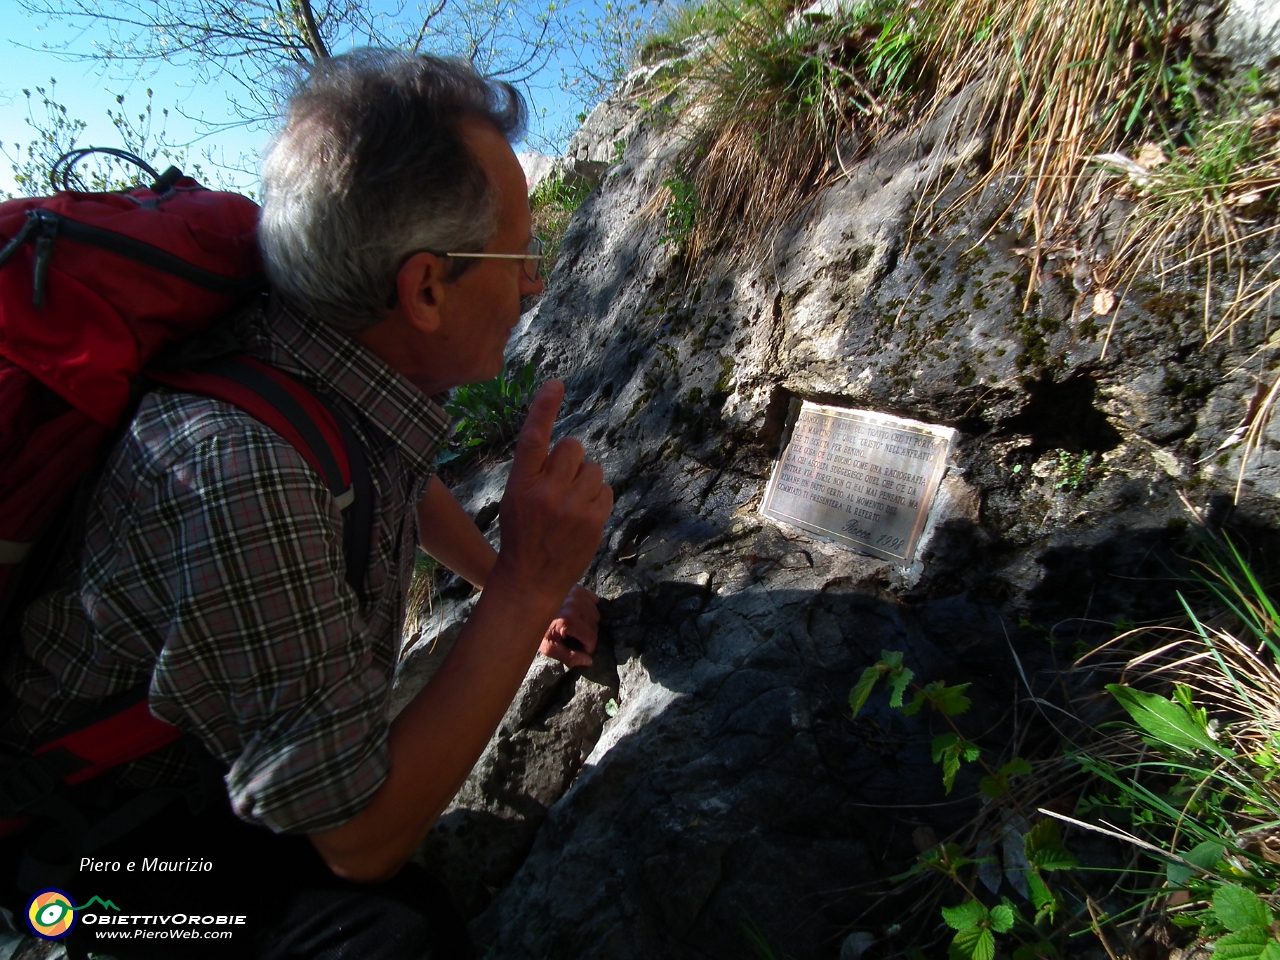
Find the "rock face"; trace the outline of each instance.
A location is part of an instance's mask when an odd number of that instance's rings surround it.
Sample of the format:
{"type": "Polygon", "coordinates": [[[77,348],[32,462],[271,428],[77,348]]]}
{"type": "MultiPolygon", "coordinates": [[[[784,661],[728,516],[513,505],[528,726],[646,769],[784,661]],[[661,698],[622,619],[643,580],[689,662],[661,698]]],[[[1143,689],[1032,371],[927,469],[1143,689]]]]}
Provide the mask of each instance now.
{"type": "MultiPolygon", "coordinates": [[[[1109,639],[1116,623],[1160,617],[1173,608],[1170,580],[1196,520],[1260,530],[1274,524],[1280,480],[1280,426],[1252,464],[1233,515],[1231,504],[1242,446],[1228,441],[1270,370],[1260,327],[1207,344],[1197,288],[1137,281],[1110,315],[1095,316],[1087,261],[1059,260],[1031,292],[1009,196],[970,201],[908,247],[909,224],[928,183],[945,170],[962,173],[948,197],[960,196],[973,154],[928,130],[886,145],[792,218],[764,258],[743,261],[728,254],[692,276],[651,203],[681,144],[680,132],[632,109],[625,148],[574,219],[544,297],[524,319],[512,352],[569,387],[558,434],[579,437],[613,483],[617,506],[587,582],[605,599],[601,657],[587,675],[535,663],[521,698],[425,850],[473,912],[476,939],[502,958],[742,958],[759,936],[779,955],[835,958],[854,929],[861,949],[893,919],[873,912],[873,892],[916,857],[912,834],[944,836],[971,816],[975,775],[965,770],[949,799],[928,753],[938,720],[891,711],[882,697],[851,721],[846,697],[861,671],[885,650],[902,651],[918,678],[973,683],[966,727],[994,749],[1009,702],[1042,679],[1058,645],[1109,639]],[[763,520],[755,513],[793,396],[877,410],[956,427],[961,432],[932,530],[907,568],[872,559],[763,520]]],[[[496,463],[459,484],[465,502],[491,525],[505,467],[496,463]]],[[[439,659],[459,614],[450,600],[435,653],[426,653],[433,627],[409,654],[404,683],[409,692],[439,659]]]]}
{"type": "Polygon", "coordinates": [[[1233,0],[1228,5],[1217,30],[1220,49],[1239,61],[1253,64],[1262,68],[1273,68],[1280,55],[1280,4],[1274,0],[1233,0]]]}

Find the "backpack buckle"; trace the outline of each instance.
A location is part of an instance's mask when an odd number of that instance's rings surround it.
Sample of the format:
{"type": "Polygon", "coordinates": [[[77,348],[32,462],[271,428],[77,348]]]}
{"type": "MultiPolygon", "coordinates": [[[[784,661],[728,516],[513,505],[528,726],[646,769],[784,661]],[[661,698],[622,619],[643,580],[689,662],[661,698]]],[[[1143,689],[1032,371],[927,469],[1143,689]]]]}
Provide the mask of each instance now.
{"type": "Polygon", "coordinates": [[[0,771],[0,815],[9,816],[16,814],[51,795],[57,786],[57,781],[36,758],[29,757],[18,761],[0,771]]]}

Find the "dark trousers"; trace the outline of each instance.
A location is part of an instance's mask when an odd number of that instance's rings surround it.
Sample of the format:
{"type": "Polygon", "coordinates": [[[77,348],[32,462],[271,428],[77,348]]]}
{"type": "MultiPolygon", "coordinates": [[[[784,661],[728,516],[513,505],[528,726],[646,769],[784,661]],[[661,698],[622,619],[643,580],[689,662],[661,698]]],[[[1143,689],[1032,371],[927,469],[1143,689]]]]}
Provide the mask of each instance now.
{"type": "Polygon", "coordinates": [[[82,910],[66,942],[71,957],[100,952],[124,960],[177,960],[226,957],[242,960],[470,960],[475,956],[463,923],[443,886],[415,864],[408,864],[390,881],[369,885],[346,882],[333,876],[305,837],[281,837],[236,819],[224,801],[193,817],[180,799],[126,836],[91,855],[102,868],[77,869],[65,890],[80,907],[97,897],[119,909],[93,907],[82,910]],[[210,870],[159,869],[159,864],[192,866],[210,864],[210,870]],[[121,924],[112,921],[139,915],[152,919],[121,924]],[[230,930],[230,938],[212,939],[206,934],[230,930]]]}

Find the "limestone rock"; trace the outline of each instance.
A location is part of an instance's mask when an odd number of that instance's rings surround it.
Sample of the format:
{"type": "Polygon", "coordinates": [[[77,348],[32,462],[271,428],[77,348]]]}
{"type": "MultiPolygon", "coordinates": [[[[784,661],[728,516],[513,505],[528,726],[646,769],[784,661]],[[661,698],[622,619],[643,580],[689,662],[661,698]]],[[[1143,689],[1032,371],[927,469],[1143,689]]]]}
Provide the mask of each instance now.
{"type": "MultiPolygon", "coordinates": [[[[943,838],[973,811],[963,803],[948,805],[928,750],[929,717],[905,718],[878,698],[851,719],[846,696],[862,670],[887,650],[901,651],[918,678],[971,683],[973,730],[996,724],[1019,683],[1042,684],[1053,667],[1053,640],[1087,643],[1112,637],[1115,622],[1157,619],[1177,608],[1168,577],[1190,550],[1189,524],[1236,522],[1267,538],[1280,506],[1280,427],[1271,420],[1233,506],[1243,444],[1234,439],[1253,397],[1277,375],[1269,355],[1249,360],[1260,328],[1206,344],[1198,291],[1138,281],[1109,315],[1098,317],[1066,261],[1031,292],[1019,228],[1006,214],[1011,196],[987,195],[907,244],[920,196],[942,171],[959,171],[958,192],[981,152],[928,129],[886,144],[781,227],[767,257],[744,260],[724,250],[692,272],[649,206],[684,141],[659,113],[614,104],[596,111],[573,156],[602,163],[616,139],[626,144],[568,230],[545,295],[523,319],[510,353],[568,384],[557,436],[573,434],[602,465],[617,497],[605,543],[585,579],[604,599],[602,649],[595,672],[579,675],[536,664],[502,729],[425,848],[473,911],[476,939],[502,958],[736,958],[750,954],[749,926],[780,955],[835,958],[851,932],[891,918],[856,919],[870,906],[859,889],[906,869],[923,827],[943,838]],[[910,566],[892,566],[765,521],[755,512],[794,396],[952,425],[961,432],[930,528],[910,566]]],[[[497,502],[504,465],[493,465],[458,488],[476,512],[497,502]]],[[[974,794],[973,774],[963,770],[954,797],[974,794]]],[[[460,610],[442,613],[446,640],[460,610]]]]}

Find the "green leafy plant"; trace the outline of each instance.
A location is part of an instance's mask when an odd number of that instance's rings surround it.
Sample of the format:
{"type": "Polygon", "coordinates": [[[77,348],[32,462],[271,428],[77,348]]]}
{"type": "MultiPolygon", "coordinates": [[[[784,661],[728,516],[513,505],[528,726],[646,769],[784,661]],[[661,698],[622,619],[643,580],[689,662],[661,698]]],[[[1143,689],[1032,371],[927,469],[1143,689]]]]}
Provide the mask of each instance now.
{"type": "MultiPolygon", "coordinates": [[[[1261,579],[1228,540],[1205,555],[1198,582],[1183,594],[1185,624],[1127,628],[1088,656],[1088,672],[1116,671],[1116,681],[1090,693],[1092,720],[1072,719],[1071,708],[1052,713],[1052,729],[1066,740],[1056,747],[1036,733],[1035,764],[1016,756],[982,778],[978,790],[986,799],[969,828],[925,851],[910,870],[894,879],[903,889],[933,877],[940,891],[959,887],[963,902],[944,913],[953,958],[973,960],[1002,950],[1019,960],[1079,955],[1079,934],[1092,933],[1111,957],[1142,956],[1141,944],[1155,942],[1232,960],[1280,960],[1280,929],[1276,912],[1280,876],[1280,616],[1261,579]],[[997,921],[993,896],[1006,881],[1017,891],[1011,926],[997,921]],[[1100,838],[1084,863],[1075,838],[1090,831],[1100,838]],[[1118,719],[1099,723],[1098,712],[1109,701],[1118,719]],[[990,856],[1001,845],[1003,858],[990,856]]],[[[912,705],[917,687],[900,657],[886,654],[862,675],[850,704],[862,708],[881,681],[900,688],[899,710],[912,705]]],[[[934,750],[940,764],[950,748],[956,768],[969,761],[959,749],[964,734],[955,728],[934,750]]],[[[918,916],[941,905],[914,888],[910,909],[918,916]]]]}
{"type": "Polygon", "coordinates": [[[1272,910],[1253,892],[1237,884],[1224,884],[1214,891],[1211,910],[1214,919],[1230,932],[1218,938],[1214,944],[1214,956],[1223,960],[1280,960],[1280,942],[1275,935],[1275,920],[1272,910]]]}
{"type": "Polygon", "coordinates": [[[661,240],[662,244],[671,243],[682,246],[692,234],[698,221],[699,209],[696,187],[694,183],[682,177],[673,177],[665,180],[663,184],[669,195],[664,212],[666,228],[661,240]]]}
{"type": "Polygon", "coordinates": [[[575,213],[591,192],[591,186],[582,177],[565,177],[561,171],[544,178],[530,195],[529,199],[532,217],[532,232],[543,240],[545,244],[543,270],[548,273],[553,269],[558,258],[561,241],[575,213]]]}
{"type": "Polygon", "coordinates": [[[515,439],[536,388],[536,373],[533,363],[528,363],[518,370],[506,370],[492,380],[458,387],[445,405],[445,412],[457,420],[450,447],[439,459],[442,464],[470,455],[474,455],[509,443],[515,439]]]}
{"type": "MultiPolygon", "coordinates": [[[[1011,935],[1015,941],[1014,956],[1021,960],[1056,957],[1054,946],[1044,939],[1042,927],[1052,922],[1064,905],[1051,874],[1078,870],[1078,859],[1066,848],[1056,822],[1043,818],[1028,828],[1025,810],[1019,810],[1015,822],[1023,824],[1012,836],[1021,835],[1022,868],[1017,874],[1025,886],[1025,897],[1035,916],[1029,922],[1007,897],[990,906],[980,900],[969,871],[995,865],[993,857],[969,856],[960,845],[946,841],[923,852],[914,867],[893,880],[901,883],[925,875],[940,875],[963,890],[966,899],[957,906],[942,908],[942,920],[954,932],[948,949],[952,960],[993,960],[999,935],[1011,935]]],[[[1017,755],[997,768],[988,766],[978,745],[965,736],[953,719],[970,711],[969,684],[951,685],[939,680],[920,686],[899,651],[882,651],[880,660],[865,669],[849,695],[854,716],[860,713],[877,687],[883,683],[889,694],[889,706],[911,716],[928,706],[953,729],[935,736],[930,744],[932,760],[941,766],[944,789],[951,794],[958,773],[964,763],[979,763],[988,774],[979,781],[979,793],[990,800],[1018,805],[1014,797],[1016,782],[1034,776],[1033,766],[1017,755]]]]}
{"type": "MultiPolygon", "coordinates": [[[[903,654],[898,651],[882,651],[880,661],[866,668],[850,693],[849,704],[855,718],[861,712],[874,688],[883,680],[890,693],[889,705],[909,716],[918,713],[926,704],[952,727],[952,731],[936,736],[930,745],[933,762],[941,765],[946,793],[950,794],[962,763],[978,761],[981,753],[978,746],[965,738],[951,719],[968,711],[972,703],[965,693],[970,684],[950,686],[943,681],[933,681],[922,687],[913,683],[914,673],[903,664],[903,654]],[[903,702],[908,688],[914,693],[911,702],[903,702]]],[[[1007,765],[1003,772],[1006,784],[1009,776],[1017,775],[1021,767],[1007,765]]],[[[992,782],[997,782],[1001,772],[991,771],[992,782]]]]}
{"type": "Polygon", "coordinates": [[[1013,928],[1017,914],[1012,905],[1005,901],[989,909],[978,900],[970,900],[954,907],[942,909],[942,917],[947,926],[956,931],[949,950],[949,956],[963,960],[993,960],[995,953],[995,933],[1009,933],[1013,928]]]}
{"type": "Polygon", "coordinates": [[[1103,833],[1132,844],[1139,855],[1160,868],[1140,875],[1150,882],[1132,887],[1133,909],[1149,925],[1163,923],[1193,934],[1219,957],[1280,960],[1280,945],[1270,902],[1280,882],[1280,787],[1275,778],[1275,748],[1280,730],[1280,675],[1277,671],[1278,618],[1270,597],[1244,558],[1228,543],[1205,559],[1197,604],[1181,596],[1188,626],[1161,630],[1159,647],[1141,654],[1126,667],[1126,681],[1106,687],[1128,722],[1103,727],[1098,738],[1077,748],[1071,756],[1101,784],[1081,807],[1103,833]],[[1211,603],[1221,612],[1209,618],[1202,611],[1211,603]],[[1127,832],[1110,826],[1114,822],[1131,824],[1127,832]],[[1170,891],[1186,891],[1171,899],[1170,891]]]}
{"type": "Polygon", "coordinates": [[[1097,454],[1086,451],[1076,454],[1063,450],[1058,455],[1055,471],[1058,478],[1054,489],[1076,491],[1091,484],[1101,473],[1100,458],[1097,454]]]}

